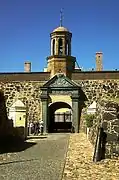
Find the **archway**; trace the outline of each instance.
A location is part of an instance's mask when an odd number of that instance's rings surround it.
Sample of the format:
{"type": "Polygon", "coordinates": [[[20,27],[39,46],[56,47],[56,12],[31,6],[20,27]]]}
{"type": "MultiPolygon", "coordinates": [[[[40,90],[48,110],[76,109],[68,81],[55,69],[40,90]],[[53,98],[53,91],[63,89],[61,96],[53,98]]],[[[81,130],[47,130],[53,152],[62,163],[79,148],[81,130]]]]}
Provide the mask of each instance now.
{"type": "Polygon", "coordinates": [[[72,109],[70,105],[65,102],[56,102],[49,105],[49,126],[48,131],[51,132],[71,132],[72,122],[72,109]]]}
{"type": "MultiPolygon", "coordinates": [[[[56,123],[54,120],[54,115],[56,110],[63,108],[67,108],[71,110],[72,114],[72,123],[70,121],[70,127],[71,127],[72,124],[72,128],[73,132],[74,132],[78,133],[80,128],[80,117],[81,111],[84,105],[84,101],[88,100],[87,99],[84,93],[81,88],[76,83],[72,81],[62,73],[59,73],[53,77],[40,88],[42,91],[41,95],[40,96],[42,104],[42,118],[44,122],[44,133],[53,132],[55,128],[56,124],[58,124],[58,128],[60,124],[56,123]],[[64,96],[64,99],[55,99],[51,101],[50,102],[50,97],[59,96],[61,96],[59,95],[64,96]],[[70,96],[71,100],[71,104],[68,104],[68,101],[64,102],[65,96],[70,96]],[[53,104],[48,104],[51,102],[53,104]]],[[[68,126],[68,123],[64,122],[66,123],[61,123],[62,130],[65,126],[66,124],[66,130],[69,129],[67,126],[68,126]]]]}

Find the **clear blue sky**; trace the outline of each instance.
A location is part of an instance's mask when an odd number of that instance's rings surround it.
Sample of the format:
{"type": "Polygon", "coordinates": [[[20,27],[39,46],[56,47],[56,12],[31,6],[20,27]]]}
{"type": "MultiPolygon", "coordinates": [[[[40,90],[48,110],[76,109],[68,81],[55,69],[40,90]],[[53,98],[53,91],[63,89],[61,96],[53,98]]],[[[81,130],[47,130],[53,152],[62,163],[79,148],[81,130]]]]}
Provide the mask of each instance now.
{"type": "Polygon", "coordinates": [[[42,71],[47,64],[46,57],[50,55],[50,34],[55,27],[59,26],[60,12],[59,14],[61,8],[64,8],[64,18],[63,25],[69,29],[73,33],[72,42],[72,55],[77,57],[78,64],[86,70],[95,67],[95,51],[101,51],[104,53],[103,58],[103,65],[105,70],[119,69],[119,60],[118,56],[119,50],[119,0],[62,0],[58,1],[52,0],[0,0],[0,72],[22,72],[24,69],[24,61],[28,60],[32,62],[32,71],[42,71]]]}

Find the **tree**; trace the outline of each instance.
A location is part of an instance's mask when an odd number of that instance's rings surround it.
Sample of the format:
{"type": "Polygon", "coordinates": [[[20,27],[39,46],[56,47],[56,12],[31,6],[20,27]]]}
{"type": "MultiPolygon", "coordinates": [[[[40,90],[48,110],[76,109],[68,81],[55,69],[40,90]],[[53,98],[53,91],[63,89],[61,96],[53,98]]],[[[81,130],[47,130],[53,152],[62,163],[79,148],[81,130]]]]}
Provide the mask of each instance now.
{"type": "Polygon", "coordinates": [[[95,115],[93,114],[86,114],[85,117],[86,122],[86,126],[89,128],[93,126],[93,121],[95,117],[95,115]]]}

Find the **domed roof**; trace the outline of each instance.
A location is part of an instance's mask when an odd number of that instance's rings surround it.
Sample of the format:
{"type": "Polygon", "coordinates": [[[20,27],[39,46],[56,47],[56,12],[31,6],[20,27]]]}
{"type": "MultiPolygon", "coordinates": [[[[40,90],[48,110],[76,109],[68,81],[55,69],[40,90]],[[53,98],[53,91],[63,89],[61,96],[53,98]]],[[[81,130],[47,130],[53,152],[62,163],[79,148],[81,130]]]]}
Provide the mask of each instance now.
{"type": "Polygon", "coordinates": [[[60,26],[58,27],[52,31],[55,32],[65,32],[63,31],[68,32],[70,31],[66,28],[62,26],[60,26]]]}

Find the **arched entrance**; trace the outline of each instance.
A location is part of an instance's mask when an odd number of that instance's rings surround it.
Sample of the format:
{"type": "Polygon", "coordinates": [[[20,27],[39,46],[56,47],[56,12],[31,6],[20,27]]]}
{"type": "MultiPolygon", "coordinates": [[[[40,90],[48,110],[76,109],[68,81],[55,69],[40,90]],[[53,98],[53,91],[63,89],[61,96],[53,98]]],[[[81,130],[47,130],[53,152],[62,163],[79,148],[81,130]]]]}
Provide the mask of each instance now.
{"type": "MultiPolygon", "coordinates": [[[[78,133],[80,128],[80,116],[82,108],[83,108],[84,102],[87,99],[85,95],[80,86],[79,86],[74,82],[72,81],[63,74],[59,73],[52,78],[41,87],[42,92],[40,96],[42,104],[42,119],[44,122],[44,133],[55,131],[54,130],[57,123],[60,127],[60,123],[53,121],[55,120],[55,114],[58,109],[65,108],[69,108],[72,113],[72,126],[73,132],[74,132],[78,133]],[[70,97],[71,101],[70,100],[70,104],[68,104],[68,99],[67,101],[66,96],[70,97]],[[62,95],[64,99],[60,100],[60,98],[62,95]],[[58,100],[54,97],[58,96],[58,100]],[[53,103],[51,104],[49,106],[49,103],[53,103]],[[66,99],[66,102],[62,102],[65,101],[66,99]],[[72,108],[72,112],[71,110],[72,108]]],[[[68,129],[68,123],[63,123],[61,123],[61,127],[65,127],[65,124],[66,124],[66,129],[68,129]]],[[[71,127],[71,121],[69,124],[70,124],[71,127]]],[[[56,115],[58,118],[59,116],[56,115]]]]}
{"type": "Polygon", "coordinates": [[[64,102],[56,102],[51,104],[50,104],[48,108],[49,110],[48,109],[49,113],[49,126],[48,131],[51,132],[71,132],[72,122],[72,109],[70,105],[68,103],[64,102]]]}

